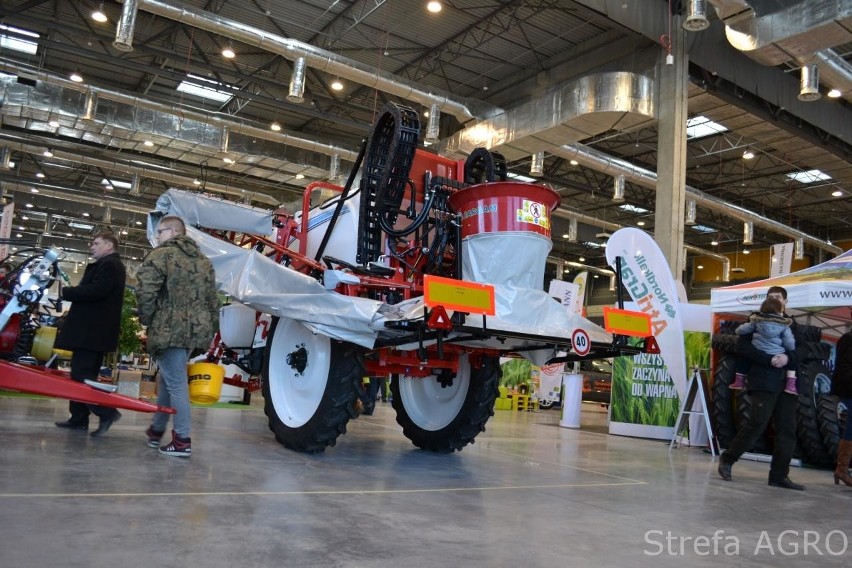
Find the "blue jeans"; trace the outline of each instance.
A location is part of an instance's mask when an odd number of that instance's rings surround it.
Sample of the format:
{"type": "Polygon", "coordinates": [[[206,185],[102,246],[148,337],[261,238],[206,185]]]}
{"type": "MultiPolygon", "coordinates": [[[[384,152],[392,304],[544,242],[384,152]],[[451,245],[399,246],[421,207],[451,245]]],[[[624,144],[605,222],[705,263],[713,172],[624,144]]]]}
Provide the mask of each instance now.
{"type": "MultiPolygon", "coordinates": [[[[159,366],[158,405],[175,408],[176,412],[174,419],[174,431],[180,438],[189,438],[191,428],[190,407],[188,387],[187,363],[189,355],[189,350],[185,348],[167,348],[158,355],[157,362],[159,366]]],[[[158,412],[153,415],[152,428],[156,431],[165,431],[168,424],[169,414],[158,412]]]]}

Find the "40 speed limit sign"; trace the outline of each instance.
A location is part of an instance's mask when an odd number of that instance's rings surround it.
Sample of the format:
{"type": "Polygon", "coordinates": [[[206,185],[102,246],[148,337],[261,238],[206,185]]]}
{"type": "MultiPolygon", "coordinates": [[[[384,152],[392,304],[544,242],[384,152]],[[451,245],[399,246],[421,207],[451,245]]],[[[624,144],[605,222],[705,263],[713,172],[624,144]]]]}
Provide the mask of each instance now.
{"type": "Polygon", "coordinates": [[[572,335],[572,343],[574,351],[577,355],[584,356],[590,352],[591,346],[591,342],[587,332],[581,329],[576,329],[572,335]]]}

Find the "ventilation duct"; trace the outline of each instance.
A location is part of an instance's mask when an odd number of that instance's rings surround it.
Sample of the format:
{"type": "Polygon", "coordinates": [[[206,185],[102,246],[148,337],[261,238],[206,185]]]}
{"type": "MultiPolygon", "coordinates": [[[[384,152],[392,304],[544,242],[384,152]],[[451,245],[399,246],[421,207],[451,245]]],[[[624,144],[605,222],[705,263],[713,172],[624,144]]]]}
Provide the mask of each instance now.
{"type": "Polygon", "coordinates": [[[230,130],[227,126],[223,126],[221,131],[220,148],[221,153],[228,153],[229,149],[230,139],[230,130]]]}
{"type": "Polygon", "coordinates": [[[625,177],[622,175],[618,175],[613,178],[613,194],[612,201],[615,203],[621,203],[625,201],[625,177]]]}
{"type": "Polygon", "coordinates": [[[706,15],[706,4],[705,0],[690,0],[687,9],[687,14],[682,24],[683,29],[690,32],[696,32],[706,30],[709,26],[709,22],[706,15]]]}
{"type": "Polygon", "coordinates": [[[794,240],[794,260],[804,260],[804,241],[801,237],[794,240]]]}
{"type": "Polygon", "coordinates": [[[0,149],[0,169],[5,170],[9,170],[11,167],[11,150],[7,147],[3,147],[5,148],[0,149]]]}
{"type": "Polygon", "coordinates": [[[108,225],[112,223],[112,207],[108,205],[105,209],[102,221],[104,224],[108,225]]]}
{"type": "Polygon", "coordinates": [[[97,105],[97,96],[92,88],[87,88],[84,98],[82,114],[81,114],[80,118],[85,121],[93,121],[95,120],[97,105]]]}
{"type": "Polygon", "coordinates": [[[430,108],[427,126],[424,141],[429,144],[434,144],[439,141],[440,129],[440,109],[437,104],[433,104],[430,108]]]}
{"type": "Polygon", "coordinates": [[[800,84],[800,92],[797,97],[799,101],[808,102],[818,100],[821,96],[819,89],[819,66],[816,64],[809,64],[801,67],[800,84]]]}
{"type": "Polygon", "coordinates": [[[568,236],[567,240],[572,243],[576,243],[578,236],[578,221],[576,217],[569,218],[568,236]]]}
{"type": "Polygon", "coordinates": [[[685,225],[691,226],[696,224],[697,212],[697,203],[693,200],[686,200],[686,210],[685,225]]]}
{"type": "Polygon", "coordinates": [[[753,245],[753,236],[754,226],[753,222],[745,222],[743,228],[743,245],[753,245]]]}
{"type": "Polygon", "coordinates": [[[133,173],[131,177],[131,185],[129,190],[129,194],[135,196],[140,195],[140,177],[138,173],[133,173]]]}
{"type": "Polygon", "coordinates": [[[129,52],[133,50],[132,44],[138,10],[138,0],[123,0],[123,5],[121,14],[116,26],[116,34],[112,46],[120,51],[129,52]]]}
{"type": "Polygon", "coordinates": [[[532,154],[531,159],[530,171],[530,175],[535,176],[539,176],[543,175],[544,165],[544,151],[532,154]]]}
{"type": "Polygon", "coordinates": [[[329,168],[329,173],[328,177],[329,181],[333,181],[337,180],[340,176],[340,157],[336,154],[331,156],[329,168]]]}
{"type": "Polygon", "coordinates": [[[302,103],[304,100],[304,94],[306,75],[306,61],[304,57],[297,57],[294,62],[293,70],[289,86],[289,91],[286,97],[288,101],[295,103],[302,103]]]}

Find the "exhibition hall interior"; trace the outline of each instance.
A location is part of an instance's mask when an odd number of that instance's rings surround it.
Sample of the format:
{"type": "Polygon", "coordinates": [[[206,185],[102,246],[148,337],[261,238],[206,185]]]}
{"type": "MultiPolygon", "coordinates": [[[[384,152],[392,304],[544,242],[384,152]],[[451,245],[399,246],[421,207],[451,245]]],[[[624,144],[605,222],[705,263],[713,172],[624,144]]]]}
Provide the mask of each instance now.
{"type": "MultiPolygon", "coordinates": [[[[845,336],[852,322],[852,0],[4,0],[0,6],[0,297],[1,564],[5,566],[402,566],[700,565],[709,560],[744,566],[847,566],[850,558],[848,400],[837,387],[845,336]],[[171,278],[204,285],[157,261],[165,251],[189,240],[216,276],[219,332],[188,348],[187,381],[170,382],[151,316],[179,302],[171,278]],[[127,276],[108,321],[92,283],[112,239],[127,276]],[[742,324],[770,321],[786,330],[793,342],[746,363],[742,324]],[[761,373],[788,379],[767,414],[761,373]],[[83,337],[115,327],[112,350],[86,345],[83,337]],[[756,315],[775,286],[784,290],[780,312],[756,315]],[[95,353],[104,364],[82,383],[82,353],[95,353]],[[63,329],[91,301],[85,321],[63,329]],[[769,425],[746,435],[765,413],[769,425]],[[183,411],[175,387],[192,401],[183,411]],[[75,408],[92,416],[74,423],[75,408]]],[[[197,334],[203,305],[196,302],[177,325],[197,334]]]]}

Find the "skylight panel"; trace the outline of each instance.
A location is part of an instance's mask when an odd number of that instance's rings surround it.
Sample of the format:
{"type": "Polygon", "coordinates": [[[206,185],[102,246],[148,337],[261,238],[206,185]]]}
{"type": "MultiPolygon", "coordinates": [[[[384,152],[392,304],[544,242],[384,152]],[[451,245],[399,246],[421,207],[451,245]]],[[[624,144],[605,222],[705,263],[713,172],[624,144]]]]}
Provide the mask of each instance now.
{"type": "Polygon", "coordinates": [[[10,26],[0,24],[0,48],[22,52],[32,55],[36,54],[38,46],[37,42],[10,36],[2,32],[10,31],[20,35],[32,37],[37,39],[41,36],[37,33],[10,26]]]}
{"type": "Polygon", "coordinates": [[[628,204],[623,204],[618,207],[624,211],[641,214],[648,213],[649,210],[634,205],[628,204]]]}
{"type": "Polygon", "coordinates": [[[718,231],[718,229],[698,224],[690,226],[692,229],[700,233],[704,233],[704,234],[716,232],[718,231]]]}
{"type": "Polygon", "coordinates": [[[830,176],[817,169],[811,169],[813,170],[793,172],[786,174],[787,178],[804,184],[808,184],[832,179],[830,176]]]}
{"type": "Polygon", "coordinates": [[[687,120],[687,137],[691,139],[703,137],[728,131],[728,129],[720,124],[714,122],[703,116],[697,116],[687,120]]]}
{"type": "Polygon", "coordinates": [[[177,86],[177,91],[215,101],[224,103],[231,99],[233,95],[230,91],[222,90],[222,88],[230,88],[226,85],[198,76],[189,73],[187,77],[193,81],[184,80],[177,86]]]}
{"type": "Polygon", "coordinates": [[[518,181],[531,183],[536,181],[535,179],[530,177],[518,174],[512,172],[508,172],[506,177],[514,179],[518,181]]]}

